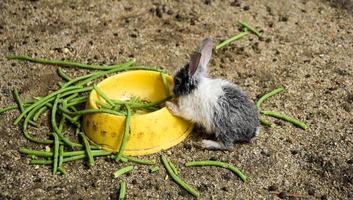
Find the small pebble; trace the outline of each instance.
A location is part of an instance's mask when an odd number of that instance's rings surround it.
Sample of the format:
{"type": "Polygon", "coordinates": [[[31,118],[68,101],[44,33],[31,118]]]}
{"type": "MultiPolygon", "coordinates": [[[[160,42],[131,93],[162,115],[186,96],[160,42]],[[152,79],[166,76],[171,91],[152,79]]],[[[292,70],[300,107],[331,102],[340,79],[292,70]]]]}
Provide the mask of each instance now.
{"type": "Polygon", "coordinates": [[[326,195],[322,195],[320,199],[323,200],[327,200],[328,198],[328,196],[326,195]]]}
{"type": "Polygon", "coordinates": [[[70,51],[68,48],[64,48],[63,51],[63,53],[67,54],[71,52],[70,51]]]}
{"type": "Polygon", "coordinates": [[[268,187],[268,191],[277,191],[278,189],[278,187],[274,185],[272,185],[268,187]]]}
{"type": "Polygon", "coordinates": [[[251,7],[247,5],[246,4],[243,8],[244,11],[248,11],[250,8],[251,7]]]}
{"type": "Polygon", "coordinates": [[[280,192],[278,195],[279,198],[284,199],[288,196],[287,195],[285,192],[280,192]]]}
{"type": "Polygon", "coordinates": [[[308,192],[309,195],[314,196],[315,194],[315,190],[313,189],[309,189],[308,192]]]}
{"type": "Polygon", "coordinates": [[[292,153],[290,154],[295,155],[299,153],[299,151],[295,149],[294,149],[289,151],[292,153]]]}
{"type": "Polygon", "coordinates": [[[346,161],[348,165],[349,164],[353,164],[353,158],[349,159],[351,160],[346,161]]]}

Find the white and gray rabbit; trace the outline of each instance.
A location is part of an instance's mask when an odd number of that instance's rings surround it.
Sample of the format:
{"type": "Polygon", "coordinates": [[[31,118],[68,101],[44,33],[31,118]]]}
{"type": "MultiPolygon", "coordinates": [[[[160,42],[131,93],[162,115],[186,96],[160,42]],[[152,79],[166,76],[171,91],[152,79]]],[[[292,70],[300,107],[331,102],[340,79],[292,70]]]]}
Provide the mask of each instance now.
{"type": "Polygon", "coordinates": [[[234,141],[248,142],[258,134],[259,127],[258,111],[253,101],[237,86],[225,80],[219,79],[214,79],[207,77],[207,65],[211,57],[213,45],[211,38],[207,38],[202,41],[201,47],[191,55],[189,62],[186,64],[175,73],[173,78],[174,80],[173,93],[177,99],[177,103],[167,102],[166,104],[167,108],[173,115],[178,116],[204,127],[207,133],[214,133],[217,141],[209,140],[202,140],[202,146],[208,149],[221,150],[232,150],[234,141]]]}

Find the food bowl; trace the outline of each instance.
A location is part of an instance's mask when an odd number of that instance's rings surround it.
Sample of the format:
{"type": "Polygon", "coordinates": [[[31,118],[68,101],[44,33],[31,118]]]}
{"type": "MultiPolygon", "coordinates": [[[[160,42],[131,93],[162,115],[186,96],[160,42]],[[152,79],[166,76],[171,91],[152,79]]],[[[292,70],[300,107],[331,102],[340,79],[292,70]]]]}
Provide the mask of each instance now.
{"type": "MultiPolygon", "coordinates": [[[[155,111],[141,114],[136,113],[131,116],[130,129],[125,148],[124,155],[129,155],[134,156],[152,154],[174,146],[184,140],[193,129],[193,125],[189,122],[178,117],[173,116],[165,106],[160,109],[155,111]]],[[[140,70],[124,72],[105,79],[97,85],[110,99],[126,100],[133,96],[137,96],[150,102],[154,102],[167,97],[163,83],[159,72],[153,71],[140,70]]],[[[105,113],[84,114],[82,125],[83,130],[89,139],[91,143],[101,146],[104,150],[115,152],[119,149],[121,142],[124,128],[125,116],[121,116],[105,113]]],[[[91,91],[86,106],[87,109],[97,109],[96,101],[103,98],[98,96],[95,90],[91,91]]],[[[166,76],[169,87],[172,85],[172,77],[166,76]]]]}

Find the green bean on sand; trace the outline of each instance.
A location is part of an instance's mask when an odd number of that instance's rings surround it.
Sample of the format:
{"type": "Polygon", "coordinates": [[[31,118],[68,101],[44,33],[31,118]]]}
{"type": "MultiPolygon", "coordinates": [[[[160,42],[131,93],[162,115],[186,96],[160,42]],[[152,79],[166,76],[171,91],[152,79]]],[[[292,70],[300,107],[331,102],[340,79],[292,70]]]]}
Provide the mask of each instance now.
{"type": "Polygon", "coordinates": [[[204,160],[202,161],[196,161],[188,162],[184,165],[187,167],[196,166],[215,166],[224,168],[228,169],[234,173],[241,178],[242,181],[246,182],[248,178],[247,177],[247,176],[236,167],[235,166],[228,163],[218,161],[204,160]]]}
{"type": "Polygon", "coordinates": [[[194,197],[198,198],[200,195],[200,193],[195,189],[191,186],[189,185],[177,175],[175,174],[173,170],[170,166],[170,164],[168,160],[165,156],[161,155],[161,160],[168,173],[174,181],[178,184],[183,188],[193,195],[194,197]]]}
{"type": "Polygon", "coordinates": [[[133,166],[128,166],[126,167],[125,167],[116,171],[113,173],[113,177],[116,178],[126,173],[128,173],[132,171],[133,171],[134,167],[133,169],[133,166]]]}
{"type": "Polygon", "coordinates": [[[120,185],[119,196],[119,200],[124,200],[126,195],[126,191],[127,185],[126,181],[122,180],[121,182],[120,180],[120,185]]]}
{"type": "MultiPolygon", "coordinates": [[[[301,121],[288,116],[277,112],[271,111],[262,111],[261,106],[264,101],[271,97],[280,93],[284,91],[284,89],[283,87],[279,87],[268,93],[267,93],[261,97],[259,99],[256,103],[256,107],[260,110],[260,114],[273,117],[279,119],[289,122],[296,126],[305,130],[309,127],[305,124],[305,123],[301,121]]],[[[267,126],[272,127],[272,123],[266,120],[261,116],[260,117],[260,121],[263,125],[267,126]]]]}

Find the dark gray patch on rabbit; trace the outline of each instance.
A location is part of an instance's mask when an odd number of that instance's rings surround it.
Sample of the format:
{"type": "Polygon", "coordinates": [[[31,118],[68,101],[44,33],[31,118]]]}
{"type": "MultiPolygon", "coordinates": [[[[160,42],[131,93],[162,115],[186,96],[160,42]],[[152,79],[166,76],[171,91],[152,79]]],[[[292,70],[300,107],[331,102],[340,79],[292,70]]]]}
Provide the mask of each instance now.
{"type": "Polygon", "coordinates": [[[220,96],[218,100],[219,109],[216,109],[213,116],[216,137],[218,141],[222,142],[226,149],[232,149],[234,141],[245,142],[249,142],[252,138],[256,136],[257,128],[259,125],[258,113],[257,109],[255,105],[241,90],[237,88],[233,85],[223,86],[224,95],[220,96]]]}
{"type": "Polygon", "coordinates": [[[189,94],[195,89],[198,83],[198,80],[194,78],[193,77],[189,72],[189,64],[186,64],[186,65],[178,70],[175,74],[173,79],[174,83],[173,92],[176,97],[189,94]]]}

